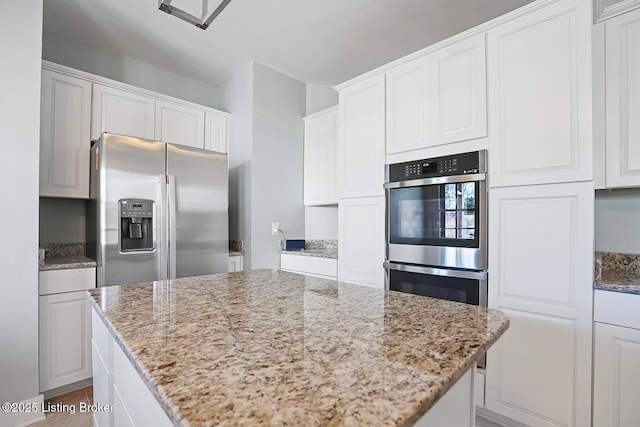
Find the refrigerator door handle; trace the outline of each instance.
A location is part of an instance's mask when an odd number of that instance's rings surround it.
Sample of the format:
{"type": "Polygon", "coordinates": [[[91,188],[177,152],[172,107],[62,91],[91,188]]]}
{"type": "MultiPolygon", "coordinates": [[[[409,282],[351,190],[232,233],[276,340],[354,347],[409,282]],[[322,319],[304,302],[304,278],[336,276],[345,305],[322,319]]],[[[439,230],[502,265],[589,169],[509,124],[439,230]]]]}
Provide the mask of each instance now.
{"type": "Polygon", "coordinates": [[[176,250],[175,246],[176,242],[176,191],[175,175],[167,175],[168,191],[168,237],[167,241],[168,255],[168,277],[172,279],[176,278],[176,250]]]}
{"type": "Polygon", "coordinates": [[[166,201],[167,199],[167,184],[168,180],[166,174],[161,174],[159,178],[160,194],[160,201],[157,205],[157,209],[159,213],[159,218],[157,222],[157,231],[159,238],[158,246],[159,252],[159,266],[160,272],[159,277],[164,278],[168,278],[168,245],[169,241],[168,230],[168,210],[166,201]]]}

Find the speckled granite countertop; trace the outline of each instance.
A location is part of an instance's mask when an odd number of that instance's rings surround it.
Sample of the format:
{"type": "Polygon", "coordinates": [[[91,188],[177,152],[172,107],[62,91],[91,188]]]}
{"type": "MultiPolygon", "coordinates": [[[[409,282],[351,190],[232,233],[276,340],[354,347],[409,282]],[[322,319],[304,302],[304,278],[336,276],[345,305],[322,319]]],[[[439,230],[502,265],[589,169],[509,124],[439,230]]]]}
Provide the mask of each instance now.
{"type": "Polygon", "coordinates": [[[298,425],[303,426],[376,425],[404,426],[413,424],[446,392],[507,329],[509,320],[502,312],[447,301],[375,289],[273,270],[258,270],[122,286],[113,286],[89,291],[93,304],[122,348],[172,421],[178,425],[298,425]]]}
{"type": "Polygon", "coordinates": [[[65,256],[49,257],[45,258],[45,264],[39,267],[40,271],[84,268],[96,267],[96,263],[94,260],[83,255],[72,255],[70,256],[65,256]]]}
{"type": "Polygon", "coordinates": [[[594,289],[624,293],[636,294],[640,294],[640,255],[608,252],[597,252],[595,258],[594,289]]]}
{"type": "Polygon", "coordinates": [[[326,248],[324,249],[316,249],[294,250],[288,251],[284,250],[280,252],[283,254],[287,254],[305,256],[327,258],[334,259],[338,259],[338,249],[333,249],[326,248]]]}

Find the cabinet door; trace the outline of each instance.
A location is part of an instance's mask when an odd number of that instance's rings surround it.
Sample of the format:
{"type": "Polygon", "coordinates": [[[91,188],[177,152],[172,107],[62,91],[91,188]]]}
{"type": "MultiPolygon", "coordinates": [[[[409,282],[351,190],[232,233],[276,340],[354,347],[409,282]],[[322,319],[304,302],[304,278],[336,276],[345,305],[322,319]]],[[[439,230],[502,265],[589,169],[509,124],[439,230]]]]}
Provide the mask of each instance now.
{"type": "Polygon", "coordinates": [[[606,162],[606,187],[624,187],[640,185],[640,9],[614,18],[606,22],[606,162]]]}
{"type": "Polygon", "coordinates": [[[488,69],[490,145],[491,186],[501,186],[592,180],[591,69],[591,27],[588,2],[563,0],[515,19],[488,32],[488,69]]]}
{"type": "Polygon", "coordinates": [[[436,145],[478,138],[487,136],[487,127],[485,43],[485,34],[471,38],[434,52],[431,56],[432,81],[431,88],[431,111],[433,115],[432,125],[433,131],[428,145],[436,145]]]}
{"type": "Polygon", "coordinates": [[[496,188],[490,192],[489,253],[489,307],[502,310],[511,318],[510,328],[487,354],[485,408],[530,426],[589,426],[591,421],[591,358],[593,246],[593,216],[594,194],[591,182],[520,187],[496,188]]]}
{"type": "Polygon", "coordinates": [[[89,177],[91,82],[42,69],[41,104],[40,167],[40,196],[83,198],[89,198],[89,177]]]}
{"type": "Polygon", "coordinates": [[[629,427],[640,425],[640,408],[637,399],[640,394],[640,330],[600,323],[595,323],[594,367],[594,426],[629,427]]]}
{"type": "Polygon", "coordinates": [[[386,73],[386,103],[387,137],[386,146],[388,154],[402,152],[422,148],[433,145],[433,141],[427,136],[430,129],[429,118],[429,68],[430,58],[426,56],[392,69],[386,73]]]}
{"type": "Polygon", "coordinates": [[[154,123],[155,119],[155,99],[131,92],[100,85],[94,83],[93,88],[92,115],[92,131],[91,138],[97,140],[102,132],[106,132],[149,139],[154,139],[155,135],[154,123]]]}
{"type": "Polygon", "coordinates": [[[204,129],[205,115],[204,111],[186,106],[160,101],[156,101],[155,128],[155,139],[160,141],[188,146],[198,148],[204,148],[204,129]]]}
{"type": "Polygon", "coordinates": [[[227,114],[221,114],[209,112],[206,112],[205,117],[205,130],[204,149],[224,153],[228,153],[228,118],[227,114]]]}
{"type": "Polygon", "coordinates": [[[384,288],[384,273],[383,264],[384,260],[385,232],[384,220],[385,197],[371,197],[365,198],[339,199],[339,231],[338,280],[380,288],[384,288]]]}
{"type": "Polygon", "coordinates": [[[338,115],[337,108],[333,108],[305,119],[304,150],[304,204],[307,206],[337,204],[336,189],[336,150],[338,134],[338,115]]]}
{"type": "Polygon", "coordinates": [[[39,297],[40,388],[42,392],[92,377],[91,350],[91,316],[89,302],[84,291],[49,295],[39,297]]]}
{"type": "Polygon", "coordinates": [[[385,86],[384,75],[380,74],[342,89],[339,93],[339,123],[338,164],[338,197],[361,197],[383,195],[383,190],[385,155],[385,86]]]}

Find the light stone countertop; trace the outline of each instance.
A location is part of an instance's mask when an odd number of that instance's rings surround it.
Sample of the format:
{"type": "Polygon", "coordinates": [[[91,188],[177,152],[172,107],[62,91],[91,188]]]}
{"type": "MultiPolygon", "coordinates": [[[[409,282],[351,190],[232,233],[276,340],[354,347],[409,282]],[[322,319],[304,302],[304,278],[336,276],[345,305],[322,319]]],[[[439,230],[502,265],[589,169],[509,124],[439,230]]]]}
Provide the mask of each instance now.
{"type": "Polygon", "coordinates": [[[171,420],[178,425],[201,425],[398,426],[413,425],[447,391],[508,328],[509,320],[502,312],[479,307],[403,293],[387,291],[272,270],[258,270],[132,285],[106,287],[88,291],[95,309],[171,420]]]}
{"type": "Polygon", "coordinates": [[[96,267],[96,261],[83,255],[72,255],[70,256],[65,256],[49,257],[45,258],[44,266],[39,266],[39,271],[60,270],[96,267]]]}
{"type": "Polygon", "coordinates": [[[338,250],[335,248],[326,248],[322,249],[315,249],[293,250],[282,250],[281,253],[286,254],[304,256],[325,258],[334,259],[338,259],[338,250]]]}
{"type": "Polygon", "coordinates": [[[629,271],[614,271],[603,270],[600,276],[594,282],[594,289],[624,293],[635,294],[640,294],[640,273],[629,271]]]}

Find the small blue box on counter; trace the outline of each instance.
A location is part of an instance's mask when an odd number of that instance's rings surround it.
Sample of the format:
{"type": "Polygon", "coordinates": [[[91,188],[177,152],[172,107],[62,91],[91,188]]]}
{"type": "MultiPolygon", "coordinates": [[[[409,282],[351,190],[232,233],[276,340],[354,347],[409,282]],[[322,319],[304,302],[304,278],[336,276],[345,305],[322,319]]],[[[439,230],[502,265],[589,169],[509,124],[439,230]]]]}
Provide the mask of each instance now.
{"type": "Polygon", "coordinates": [[[284,240],[283,243],[283,250],[304,250],[305,246],[305,240],[284,240]]]}

